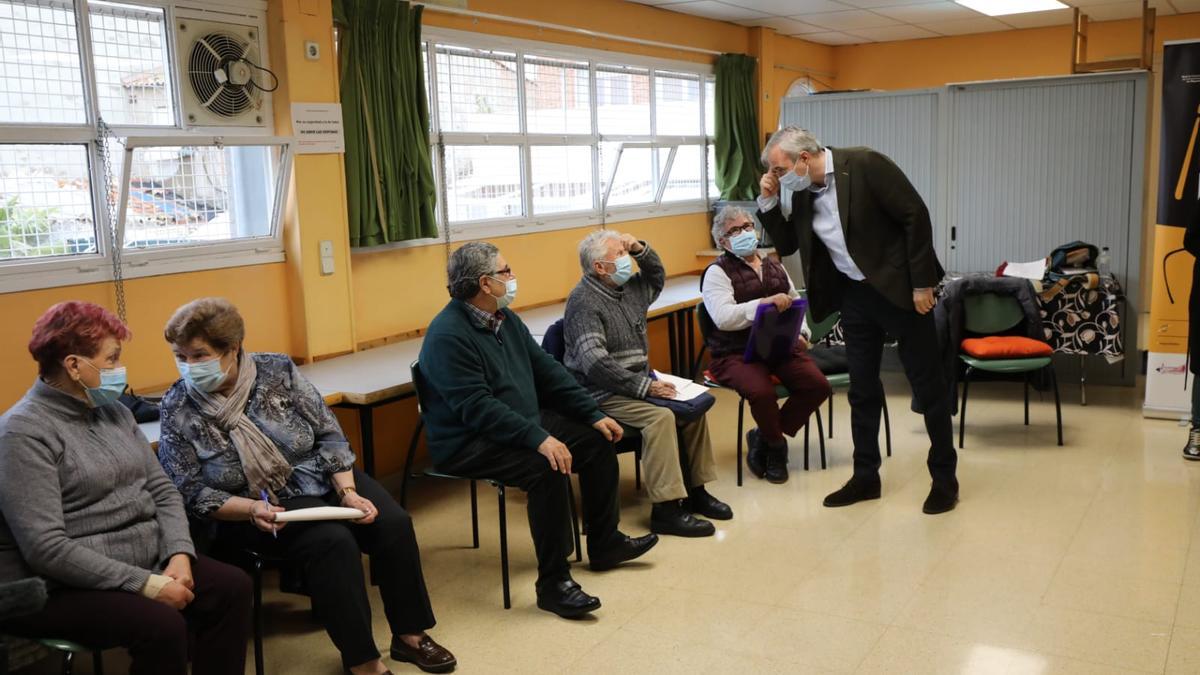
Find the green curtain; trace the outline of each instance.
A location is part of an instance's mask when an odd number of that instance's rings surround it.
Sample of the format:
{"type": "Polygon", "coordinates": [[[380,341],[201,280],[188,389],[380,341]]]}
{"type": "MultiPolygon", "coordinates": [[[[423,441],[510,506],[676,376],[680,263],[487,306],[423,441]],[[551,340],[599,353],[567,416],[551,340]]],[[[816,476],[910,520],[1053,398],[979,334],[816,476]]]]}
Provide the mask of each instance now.
{"type": "Polygon", "coordinates": [[[421,6],[410,7],[409,3],[395,0],[333,0],[334,21],[339,26],[340,86],[346,149],[345,162],[351,246],[360,247],[437,236],[434,208],[436,196],[428,138],[429,120],[421,48],[421,6]]]}
{"type": "Polygon", "coordinates": [[[755,92],[755,58],[740,54],[723,54],[717,58],[716,69],[715,98],[715,149],[716,183],[724,200],[753,200],[758,192],[758,181],[761,174],[758,160],[760,152],[757,127],[757,98],[755,92]]]}

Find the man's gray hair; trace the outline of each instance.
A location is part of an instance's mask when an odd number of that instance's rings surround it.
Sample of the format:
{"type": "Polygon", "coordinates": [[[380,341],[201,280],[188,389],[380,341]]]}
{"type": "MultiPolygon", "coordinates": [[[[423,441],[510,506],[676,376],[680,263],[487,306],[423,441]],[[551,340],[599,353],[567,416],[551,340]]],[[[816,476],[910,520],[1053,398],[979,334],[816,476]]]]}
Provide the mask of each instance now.
{"type": "Polygon", "coordinates": [[[774,147],[780,147],[788,158],[795,161],[801,152],[807,152],[811,154],[818,154],[824,149],[817,138],[809,131],[797,126],[787,126],[776,131],[768,141],[759,159],[764,167],[770,167],[769,156],[774,147]]]}
{"type": "Polygon", "coordinates": [[[726,204],[718,211],[714,217],[711,231],[712,237],[718,249],[722,248],[720,240],[724,235],[725,229],[731,220],[740,217],[749,217],[753,223],[753,219],[747,211],[735,205],[726,204]]]}
{"type": "Polygon", "coordinates": [[[499,250],[495,245],[487,242],[476,241],[467,243],[452,253],[447,264],[448,291],[451,297],[460,300],[467,300],[477,295],[480,290],[479,277],[496,273],[495,265],[499,250]]]}
{"type": "Polygon", "coordinates": [[[607,243],[612,240],[620,240],[620,235],[613,230],[601,229],[588,234],[579,244],[578,251],[581,268],[584,274],[594,273],[593,263],[602,259],[607,255],[608,251],[607,243]]]}

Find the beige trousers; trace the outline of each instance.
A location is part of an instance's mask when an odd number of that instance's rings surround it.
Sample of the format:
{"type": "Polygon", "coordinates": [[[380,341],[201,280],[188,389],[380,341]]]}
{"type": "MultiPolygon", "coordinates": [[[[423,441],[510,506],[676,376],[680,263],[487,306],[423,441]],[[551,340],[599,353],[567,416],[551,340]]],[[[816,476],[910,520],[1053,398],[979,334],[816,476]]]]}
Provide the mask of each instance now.
{"type": "MultiPolygon", "coordinates": [[[[675,418],[671,410],[640,400],[614,395],[600,403],[601,410],[619,422],[639,430],[642,435],[642,461],[645,483],[650,500],[655,503],[687,498],[676,432],[675,418]]],[[[701,486],[716,479],[715,464],[706,419],[702,419],[679,427],[679,432],[685,447],[685,456],[690,465],[690,487],[701,486]]]]}

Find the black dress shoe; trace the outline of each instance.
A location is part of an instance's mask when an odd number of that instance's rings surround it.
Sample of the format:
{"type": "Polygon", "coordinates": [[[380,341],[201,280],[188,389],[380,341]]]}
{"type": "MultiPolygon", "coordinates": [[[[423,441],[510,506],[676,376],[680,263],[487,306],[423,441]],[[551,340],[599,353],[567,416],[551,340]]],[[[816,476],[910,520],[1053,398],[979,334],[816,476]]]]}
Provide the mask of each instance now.
{"type": "Polygon", "coordinates": [[[923,506],[923,512],[930,515],[944,513],[953,510],[958,502],[958,491],[957,486],[951,488],[939,486],[935,484],[932,488],[923,506]]]}
{"type": "Polygon", "coordinates": [[[571,619],[578,618],[596,610],[601,607],[600,599],[584,592],[578,583],[569,577],[563,580],[537,587],[537,606],[541,609],[554,613],[561,617],[571,619]]]}
{"type": "Polygon", "coordinates": [[[396,661],[412,663],[423,671],[431,673],[446,673],[455,669],[457,661],[453,654],[437,643],[426,634],[420,642],[417,648],[413,648],[397,637],[393,637],[390,650],[391,658],[396,661]]]}
{"type": "Polygon", "coordinates": [[[872,479],[863,477],[854,476],[840,489],[828,495],[824,500],[823,504],[827,507],[839,507],[851,505],[861,501],[879,499],[881,495],[881,483],[878,477],[872,479]]]}
{"type": "Polygon", "coordinates": [[[746,461],[747,467],[752,474],[759,478],[764,478],[766,470],[766,453],[765,448],[759,443],[759,433],[757,427],[747,432],[746,437],[747,448],[746,461]]]}
{"type": "Polygon", "coordinates": [[[589,566],[592,571],[603,571],[611,569],[621,564],[635,559],[643,555],[657,544],[659,539],[656,534],[651,533],[640,537],[630,537],[626,535],[619,535],[620,539],[614,544],[598,552],[589,552],[589,566]]]}
{"type": "Polygon", "coordinates": [[[653,533],[686,537],[705,537],[715,535],[715,527],[711,522],[697,518],[680,504],[680,499],[653,504],[652,509],[650,529],[653,533]]]}
{"type": "Polygon", "coordinates": [[[788,472],[787,460],[788,454],[786,444],[779,448],[769,448],[765,450],[766,454],[766,466],[765,477],[768,482],[775,484],[781,484],[786,483],[789,477],[788,472]]]}
{"type": "Polygon", "coordinates": [[[734,516],[730,506],[714,497],[708,492],[704,486],[690,488],[687,503],[692,513],[696,513],[715,520],[729,520],[734,516]]]}

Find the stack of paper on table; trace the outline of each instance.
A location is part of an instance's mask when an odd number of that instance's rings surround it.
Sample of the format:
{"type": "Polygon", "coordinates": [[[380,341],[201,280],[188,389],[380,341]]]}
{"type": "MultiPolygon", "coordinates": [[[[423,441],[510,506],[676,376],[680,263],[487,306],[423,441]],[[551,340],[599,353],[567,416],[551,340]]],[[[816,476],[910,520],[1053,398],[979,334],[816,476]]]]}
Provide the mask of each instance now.
{"type": "Polygon", "coordinates": [[[1038,260],[1024,263],[1018,263],[1006,262],[1002,272],[1002,276],[1022,278],[1033,280],[1042,280],[1045,275],[1047,264],[1047,259],[1043,258],[1038,260]]]}

